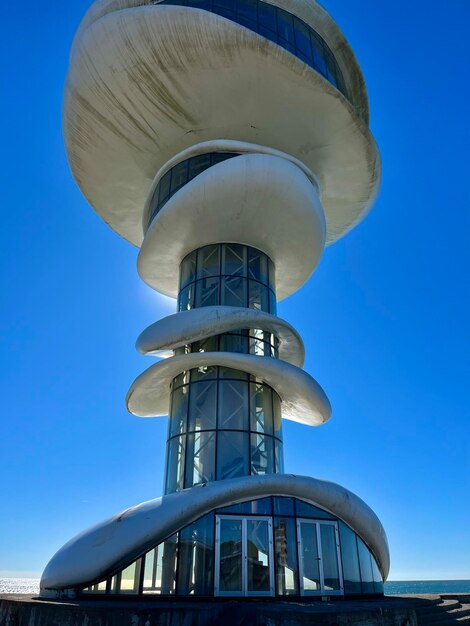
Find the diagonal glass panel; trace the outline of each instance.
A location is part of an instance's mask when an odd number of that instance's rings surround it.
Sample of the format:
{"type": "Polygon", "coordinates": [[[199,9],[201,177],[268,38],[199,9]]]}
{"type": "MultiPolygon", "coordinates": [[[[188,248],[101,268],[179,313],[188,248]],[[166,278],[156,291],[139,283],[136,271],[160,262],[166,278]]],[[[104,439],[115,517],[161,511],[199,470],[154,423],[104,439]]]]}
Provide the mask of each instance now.
{"type": "Polygon", "coordinates": [[[242,381],[219,381],[218,412],[218,429],[248,430],[248,384],[242,381]]]}

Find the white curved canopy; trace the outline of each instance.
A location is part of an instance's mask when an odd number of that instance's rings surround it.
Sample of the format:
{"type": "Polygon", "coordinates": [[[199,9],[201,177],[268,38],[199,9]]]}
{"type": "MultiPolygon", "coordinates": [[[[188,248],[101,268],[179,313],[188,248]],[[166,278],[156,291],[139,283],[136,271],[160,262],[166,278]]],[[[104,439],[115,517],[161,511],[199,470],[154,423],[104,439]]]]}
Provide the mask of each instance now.
{"type": "Polygon", "coordinates": [[[127,407],[130,413],[142,417],[152,417],[168,415],[170,386],[173,379],[183,371],[208,366],[218,366],[227,367],[243,371],[258,377],[275,390],[281,398],[283,418],[312,426],[319,426],[331,418],[331,406],[325,393],[321,387],[308,373],[286,362],[274,358],[235,353],[217,352],[184,354],[160,361],[148,369],[135,380],[126,397],[127,407]]]}
{"type": "Polygon", "coordinates": [[[229,480],[217,481],[152,500],[128,509],[76,536],[57,552],[48,564],[41,579],[41,595],[46,596],[60,590],[83,587],[101,580],[127,566],[143,554],[188,524],[215,509],[245,501],[273,495],[300,498],[328,511],[342,520],[352,528],[367,545],[376,559],[384,579],[388,576],[390,561],[388,544],[385,532],[375,513],[356,495],[337,484],[313,478],[283,474],[243,477],[229,480]]]}
{"type": "MultiPolygon", "coordinates": [[[[203,10],[174,6],[135,6],[138,2],[123,2],[112,5],[114,9],[95,20],[86,19],[75,40],[64,98],[64,133],[68,156],[74,176],[89,202],[111,227],[137,246],[141,245],[143,237],[141,225],[142,210],[155,174],[176,154],[203,141],[229,139],[259,144],[282,151],[303,162],[319,178],[327,226],[327,242],[334,242],[362,219],[374,202],[380,178],[380,161],[376,145],[367,126],[343,95],[317,72],[278,45],[235,23],[203,10]]],[[[351,52],[347,60],[357,75],[354,83],[360,84],[360,73],[351,52]]],[[[335,23],[324,11],[324,16],[311,16],[323,26],[335,23]]],[[[351,50],[337,32],[336,51],[351,50]]],[[[307,2],[292,3],[292,9],[308,12],[307,2]]]]}
{"type": "Polygon", "coordinates": [[[224,306],[211,306],[184,311],[168,316],[156,322],[143,331],[137,340],[136,347],[141,354],[165,357],[171,357],[175,349],[206,338],[240,329],[257,329],[275,334],[279,341],[279,358],[299,367],[303,366],[305,355],[303,342],[296,330],[287,322],[273,315],[258,310],[245,308],[224,306]]]}
{"type": "Polygon", "coordinates": [[[180,263],[187,254],[206,245],[219,242],[242,243],[266,253],[276,266],[276,291],[279,301],[296,291],[309,279],[321,257],[325,242],[325,219],[318,193],[310,180],[296,165],[278,156],[263,154],[245,154],[210,167],[185,185],[171,197],[156,216],[148,229],[138,257],[138,272],[142,279],[159,292],[176,297],[178,289],[180,263]]]}

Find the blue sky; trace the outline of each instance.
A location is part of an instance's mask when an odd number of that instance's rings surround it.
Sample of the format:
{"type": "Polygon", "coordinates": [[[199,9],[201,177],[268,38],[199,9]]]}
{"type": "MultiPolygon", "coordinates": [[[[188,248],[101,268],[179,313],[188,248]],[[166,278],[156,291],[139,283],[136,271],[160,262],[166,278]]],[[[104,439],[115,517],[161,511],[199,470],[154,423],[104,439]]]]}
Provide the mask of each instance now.
{"type": "MultiPolygon", "coordinates": [[[[312,430],[286,421],[284,430],[286,471],[334,480],[356,492],[377,512],[387,530],[392,554],[391,579],[470,578],[470,450],[468,398],[468,234],[468,41],[469,0],[377,2],[373,0],[325,0],[324,4],[343,29],[363,66],[371,102],[371,125],[381,150],[384,169],[383,188],[374,210],[358,228],[325,252],[321,265],[306,286],[279,306],[279,313],[301,332],[307,347],[306,369],[322,384],[331,399],[334,415],[326,426],[312,430]]],[[[121,509],[161,494],[166,420],[140,420],[127,414],[123,400],[131,381],[152,362],[134,351],[135,338],[149,324],[174,310],[174,302],[153,292],[139,280],[135,267],[137,250],[109,230],[87,204],[73,180],[66,161],[61,132],[61,98],[72,36],[89,1],[26,0],[5,5],[0,52],[6,62],[2,74],[2,189],[0,347],[1,378],[0,449],[0,575],[38,575],[52,554],[74,534],[121,509]]]]}

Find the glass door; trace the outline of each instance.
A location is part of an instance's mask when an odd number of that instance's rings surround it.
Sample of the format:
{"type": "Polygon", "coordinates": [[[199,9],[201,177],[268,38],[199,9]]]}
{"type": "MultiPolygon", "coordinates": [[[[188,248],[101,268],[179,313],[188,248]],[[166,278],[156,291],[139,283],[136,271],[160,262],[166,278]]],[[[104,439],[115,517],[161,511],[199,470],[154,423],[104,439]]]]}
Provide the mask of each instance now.
{"type": "Polygon", "coordinates": [[[221,596],[274,596],[273,550],[272,535],[272,518],[253,517],[217,516],[216,525],[216,567],[215,594],[221,596]]]}
{"type": "Polygon", "coordinates": [[[297,521],[297,529],[300,575],[300,587],[301,595],[338,595],[343,594],[343,584],[340,558],[338,529],[336,522],[329,522],[301,519],[297,521]]]}

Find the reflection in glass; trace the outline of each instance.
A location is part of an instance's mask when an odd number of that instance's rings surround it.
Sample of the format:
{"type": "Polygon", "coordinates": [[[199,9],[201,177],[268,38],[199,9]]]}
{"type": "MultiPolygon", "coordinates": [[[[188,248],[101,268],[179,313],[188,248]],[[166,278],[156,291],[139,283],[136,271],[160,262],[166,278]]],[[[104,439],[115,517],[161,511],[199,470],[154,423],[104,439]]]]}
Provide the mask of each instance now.
{"type": "Polygon", "coordinates": [[[215,432],[204,432],[198,433],[188,434],[187,441],[187,455],[185,485],[186,488],[196,485],[209,482],[215,480],[215,432]]]}
{"type": "Polygon", "coordinates": [[[371,554],[372,573],[373,577],[374,585],[374,592],[383,594],[384,591],[383,586],[383,579],[376,561],[373,555],[371,554]]]}
{"type": "Polygon", "coordinates": [[[247,591],[260,593],[265,592],[270,592],[269,532],[268,520],[255,520],[247,519],[246,523],[247,539],[247,591]]]}
{"type": "Polygon", "coordinates": [[[222,592],[237,592],[241,594],[242,590],[242,520],[233,519],[220,519],[220,545],[219,574],[219,590],[222,592]]]}
{"type": "MultiPolygon", "coordinates": [[[[298,584],[298,569],[297,546],[295,526],[295,520],[291,518],[282,518],[276,517],[274,520],[274,531],[275,553],[277,576],[277,595],[299,595],[298,584]]],[[[290,499],[284,498],[275,498],[275,500],[284,500],[288,501],[290,499]]]]}
{"type": "Polygon", "coordinates": [[[141,558],[139,560],[133,563],[121,572],[119,589],[118,593],[127,594],[138,594],[140,576],[141,564],[141,558]]]}
{"type": "Polygon", "coordinates": [[[320,524],[320,535],[322,555],[322,559],[324,583],[324,587],[325,591],[339,591],[340,587],[339,574],[338,557],[335,528],[332,524],[320,524]]]}
{"type": "Polygon", "coordinates": [[[188,406],[188,396],[189,388],[188,386],[184,386],[173,391],[170,418],[170,437],[184,433],[186,429],[186,425],[188,406]]]}
{"type": "Polygon", "coordinates": [[[272,473],[274,472],[274,438],[257,433],[251,433],[251,475],[262,475],[272,473]]]}
{"type": "Polygon", "coordinates": [[[300,558],[301,584],[305,594],[318,592],[321,588],[319,560],[319,554],[316,530],[316,524],[307,522],[299,522],[300,558]]]}
{"type": "Polygon", "coordinates": [[[184,529],[180,533],[178,577],[178,595],[213,595],[213,575],[214,537],[214,514],[209,514],[184,529]]]}
{"type": "Polygon", "coordinates": [[[361,594],[361,581],[359,565],[359,560],[356,535],[346,524],[340,522],[339,527],[340,532],[344,583],[344,590],[346,594],[361,594]]]}
{"type": "Polygon", "coordinates": [[[178,437],[175,437],[169,441],[168,447],[167,470],[166,493],[171,493],[183,489],[184,470],[185,446],[185,436],[178,437]]]}
{"type": "Polygon", "coordinates": [[[371,559],[371,555],[368,549],[361,539],[358,536],[357,541],[358,545],[359,559],[362,583],[362,594],[374,594],[374,583],[372,569],[371,559]]]}
{"type": "Polygon", "coordinates": [[[216,423],[217,389],[217,384],[214,380],[190,385],[191,392],[190,395],[189,410],[188,431],[207,430],[211,430],[215,429],[216,423]]]}
{"type": "Polygon", "coordinates": [[[301,500],[296,500],[296,513],[298,517],[303,517],[319,519],[334,519],[333,515],[326,511],[301,500]]]}
{"type": "Polygon", "coordinates": [[[218,429],[248,430],[248,386],[245,382],[233,381],[221,381],[219,384],[218,409],[218,429]]]}
{"type": "Polygon", "coordinates": [[[248,475],[248,434],[243,432],[228,432],[220,431],[217,436],[217,480],[233,478],[240,476],[248,475]]]}

